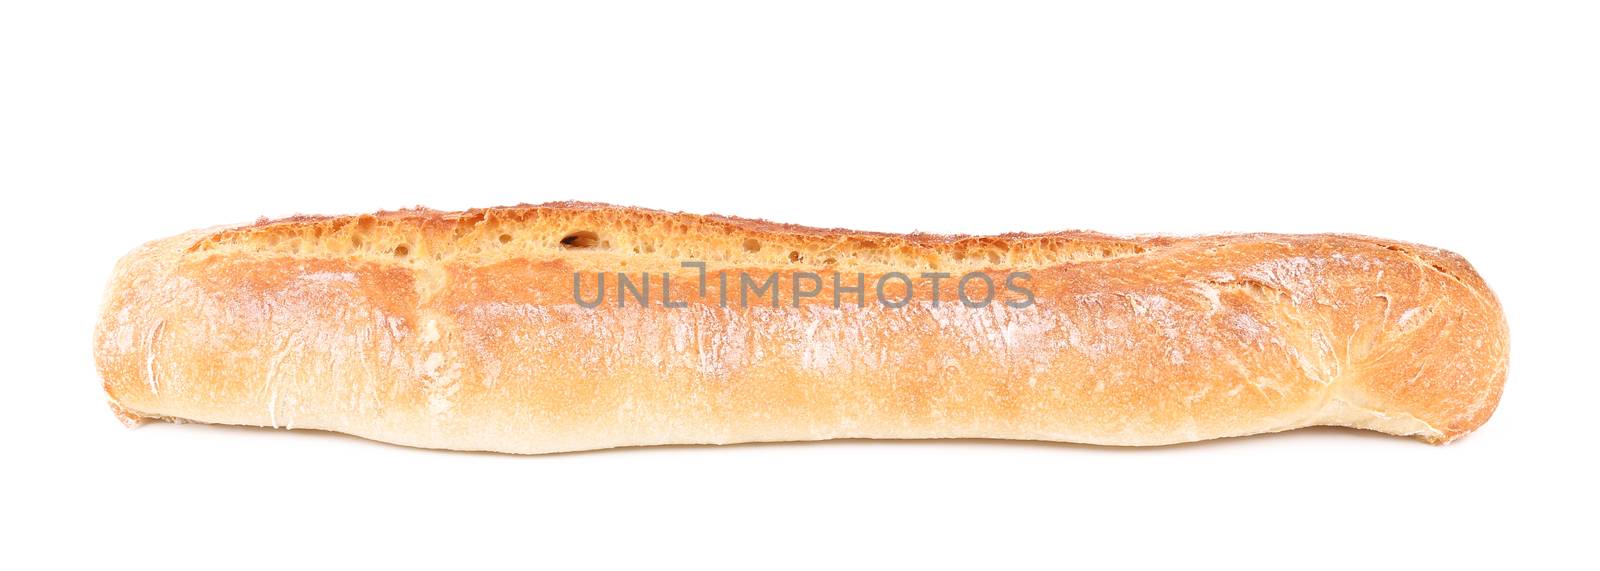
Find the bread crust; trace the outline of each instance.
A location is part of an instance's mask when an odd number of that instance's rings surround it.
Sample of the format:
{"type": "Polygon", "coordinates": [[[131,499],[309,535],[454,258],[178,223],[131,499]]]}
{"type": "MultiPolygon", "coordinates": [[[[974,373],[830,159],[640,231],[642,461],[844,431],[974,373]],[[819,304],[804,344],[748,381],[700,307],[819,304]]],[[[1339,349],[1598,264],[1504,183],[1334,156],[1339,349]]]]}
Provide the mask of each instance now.
{"type": "Polygon", "coordinates": [[[357,216],[297,217],[191,232],[144,244],[116,264],[95,335],[95,356],[108,398],[119,417],[329,430],[418,447],[540,453],[628,446],[867,438],[1003,438],[1119,445],[1160,445],[1324,425],[1351,426],[1445,443],[1482,426],[1498,403],[1508,364],[1508,331],[1494,295],[1464,258],[1437,248],[1352,235],[1111,236],[1089,232],[963,236],[859,232],[583,203],[552,203],[451,212],[416,209],[357,216]],[[572,280],[619,272],[647,276],[654,290],[698,282],[686,259],[703,261],[711,284],[705,297],[684,294],[682,307],[576,303],[572,280]],[[1033,305],[967,307],[949,279],[936,298],[918,275],[982,273],[998,284],[1015,271],[1026,272],[1033,305]],[[777,275],[780,305],[719,303],[718,275],[777,275]],[[870,283],[891,271],[912,276],[911,302],[900,308],[875,303],[870,283]],[[851,285],[863,274],[868,303],[832,305],[834,273],[851,285]],[[797,272],[823,276],[818,294],[791,302],[797,272]]]}

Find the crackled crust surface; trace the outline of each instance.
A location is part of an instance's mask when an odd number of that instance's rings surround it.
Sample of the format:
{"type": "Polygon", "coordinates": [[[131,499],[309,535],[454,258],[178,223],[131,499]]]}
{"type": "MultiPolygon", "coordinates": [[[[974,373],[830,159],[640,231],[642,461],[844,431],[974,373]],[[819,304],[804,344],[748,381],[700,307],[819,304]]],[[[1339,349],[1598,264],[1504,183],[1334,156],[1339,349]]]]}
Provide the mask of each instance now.
{"type": "Polygon", "coordinates": [[[583,203],[556,203],[452,212],[417,209],[358,216],[299,217],[189,233],[145,244],[118,263],[108,291],[94,349],[107,394],[119,416],[339,431],[394,443],[437,448],[537,453],[638,445],[859,438],[1009,438],[1124,445],[1156,445],[1325,425],[1361,427],[1443,443],[1473,431],[1493,413],[1506,373],[1508,333],[1496,298],[1463,258],[1436,248],[1351,235],[1110,236],[1088,232],[976,237],[824,230],[719,216],[703,216],[583,203]],[[890,272],[986,273],[998,284],[1009,271],[1027,271],[1034,305],[964,307],[948,280],[936,301],[920,279],[906,307],[831,305],[833,286],[824,278],[819,294],[790,305],[794,273],[841,274],[846,286],[890,272]],[[572,300],[573,273],[647,273],[656,293],[666,272],[676,288],[699,278],[683,260],[706,262],[710,297],[685,296],[686,307],[580,306],[572,300]],[[719,305],[716,275],[777,273],[782,305],[719,305]]]}

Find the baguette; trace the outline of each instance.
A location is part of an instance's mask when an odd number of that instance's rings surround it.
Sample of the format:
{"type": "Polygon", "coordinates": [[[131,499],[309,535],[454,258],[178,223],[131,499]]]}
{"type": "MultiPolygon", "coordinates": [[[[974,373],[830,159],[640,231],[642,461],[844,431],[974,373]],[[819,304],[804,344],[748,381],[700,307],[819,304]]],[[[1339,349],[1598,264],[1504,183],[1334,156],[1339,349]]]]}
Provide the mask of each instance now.
{"type": "Polygon", "coordinates": [[[1497,406],[1508,367],[1508,331],[1497,299],[1465,259],[1441,249],[1352,235],[1111,236],[1083,231],[977,237],[825,230],[728,217],[691,215],[586,203],[554,203],[450,212],[415,209],[356,216],[290,218],[186,233],[142,245],[116,264],[94,339],[97,366],[113,411],[130,426],[149,419],[328,430],[409,446],[532,454],[628,446],[837,439],[993,438],[1139,446],[1169,444],[1325,425],[1356,427],[1445,444],[1483,425],[1497,406]]]}

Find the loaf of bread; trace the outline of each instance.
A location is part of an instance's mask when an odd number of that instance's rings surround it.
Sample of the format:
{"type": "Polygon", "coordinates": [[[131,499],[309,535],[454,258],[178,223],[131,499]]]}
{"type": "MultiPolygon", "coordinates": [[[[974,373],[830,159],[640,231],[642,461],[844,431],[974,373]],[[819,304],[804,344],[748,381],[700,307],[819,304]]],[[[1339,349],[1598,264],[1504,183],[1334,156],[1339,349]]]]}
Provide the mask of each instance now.
{"type": "Polygon", "coordinates": [[[1465,259],[1441,249],[1352,235],[1247,234],[1192,237],[1119,237],[1083,232],[975,237],[823,230],[750,220],[578,203],[555,203],[453,212],[420,209],[355,216],[301,217],[196,231],[148,243],[119,261],[109,285],[95,339],[96,361],[113,410],[130,425],[148,419],[327,430],[425,448],[541,453],[626,446],[836,439],[993,438],[1123,445],[1158,445],[1327,425],[1363,428],[1445,444],[1485,423],[1497,405],[1508,366],[1508,331],[1496,298],[1465,259]]]}

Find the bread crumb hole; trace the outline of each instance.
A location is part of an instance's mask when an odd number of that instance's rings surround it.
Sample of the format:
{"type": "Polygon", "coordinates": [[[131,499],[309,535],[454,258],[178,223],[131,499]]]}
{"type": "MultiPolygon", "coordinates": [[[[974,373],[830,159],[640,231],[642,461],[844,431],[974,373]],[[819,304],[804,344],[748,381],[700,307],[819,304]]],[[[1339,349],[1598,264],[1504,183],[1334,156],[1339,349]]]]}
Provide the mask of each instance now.
{"type": "Polygon", "coordinates": [[[567,235],[560,240],[561,246],[568,249],[590,249],[598,246],[600,242],[597,233],[590,231],[578,231],[567,235]]]}
{"type": "Polygon", "coordinates": [[[512,240],[512,236],[509,234],[501,234],[498,238],[499,242],[503,244],[508,243],[512,240]]]}
{"type": "Polygon", "coordinates": [[[792,262],[797,262],[802,259],[802,255],[797,251],[790,251],[788,255],[788,259],[792,262]]]}
{"type": "Polygon", "coordinates": [[[404,245],[399,245],[394,248],[393,252],[396,257],[405,257],[409,254],[409,250],[408,246],[404,245]]]}
{"type": "Polygon", "coordinates": [[[758,252],[761,248],[761,243],[757,240],[752,238],[744,240],[743,245],[743,249],[748,252],[758,252]]]}

